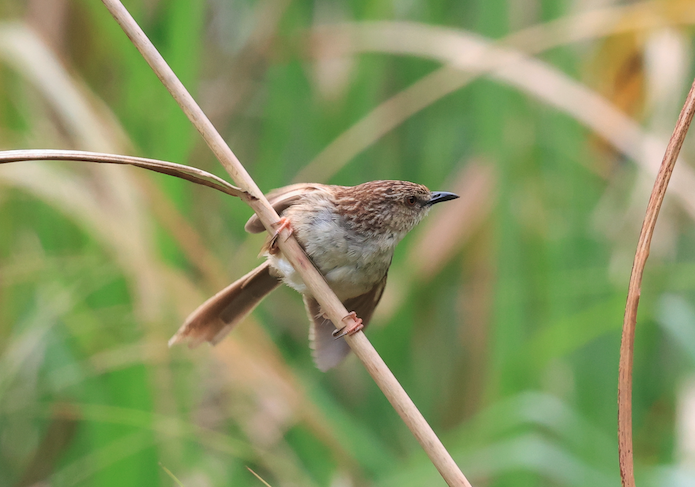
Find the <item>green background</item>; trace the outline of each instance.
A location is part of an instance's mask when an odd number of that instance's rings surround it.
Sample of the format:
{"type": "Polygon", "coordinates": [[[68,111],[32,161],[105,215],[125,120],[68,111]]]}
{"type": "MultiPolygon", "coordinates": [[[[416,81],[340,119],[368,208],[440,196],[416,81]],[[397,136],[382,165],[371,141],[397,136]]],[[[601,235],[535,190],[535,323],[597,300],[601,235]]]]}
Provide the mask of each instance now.
{"type": "MultiPolygon", "coordinates": [[[[652,181],[691,81],[694,13],[689,1],[621,3],[542,0],[349,0],[339,1],[155,0],[126,5],[264,191],[300,180],[349,185],[375,179],[406,179],[460,194],[462,199],[439,206],[397,248],[386,292],[367,334],[474,486],[619,486],[616,422],[617,376],[621,326],[630,268],[652,181]]],[[[141,170],[75,163],[38,162],[0,165],[0,486],[176,486],[167,469],[185,486],[261,486],[247,466],[273,486],[436,486],[443,480],[355,357],[324,375],[313,366],[307,340],[308,325],[300,297],[288,289],[278,290],[216,348],[167,347],[166,342],[190,312],[212,294],[257,265],[263,237],[242,232],[251,211],[241,201],[194,184],[141,170]]],[[[152,157],[190,165],[227,177],[201,139],[100,2],[92,0],[6,0],[0,7],[0,148],[82,149],[152,157]]],[[[695,191],[677,171],[656,231],[643,285],[635,348],[634,409],[635,460],[638,486],[695,484],[695,250],[695,191]]],[[[686,140],[680,164],[692,168],[693,144],[686,140]]]]}

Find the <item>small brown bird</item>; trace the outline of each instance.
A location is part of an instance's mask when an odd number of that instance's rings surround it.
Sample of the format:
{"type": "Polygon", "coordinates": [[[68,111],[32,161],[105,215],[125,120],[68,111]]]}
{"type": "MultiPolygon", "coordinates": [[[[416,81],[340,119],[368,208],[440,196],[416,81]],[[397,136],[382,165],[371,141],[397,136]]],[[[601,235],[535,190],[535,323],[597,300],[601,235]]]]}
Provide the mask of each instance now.
{"type": "MultiPolygon", "coordinates": [[[[367,325],[382,295],[396,244],[416,226],[434,204],[458,198],[454,193],[432,192],[422,185],[403,181],[373,181],[350,187],[306,183],[291,185],[268,193],[268,200],[281,217],[281,226],[289,226],[291,231],[347,310],[356,313],[362,325],[346,331],[349,335],[367,325]]],[[[346,342],[337,338],[344,336],[323,313],[317,301],[312,297],[301,278],[275,245],[276,237],[268,237],[261,253],[267,257],[266,262],[215,295],[193,312],[169,342],[170,346],[187,339],[192,348],[205,341],[216,344],[237,324],[256,307],[262,299],[283,282],[301,293],[311,322],[310,337],[316,365],[324,371],[338,364],[350,350],[346,342]]],[[[259,233],[266,230],[254,214],[244,228],[251,233],[259,233]]]]}

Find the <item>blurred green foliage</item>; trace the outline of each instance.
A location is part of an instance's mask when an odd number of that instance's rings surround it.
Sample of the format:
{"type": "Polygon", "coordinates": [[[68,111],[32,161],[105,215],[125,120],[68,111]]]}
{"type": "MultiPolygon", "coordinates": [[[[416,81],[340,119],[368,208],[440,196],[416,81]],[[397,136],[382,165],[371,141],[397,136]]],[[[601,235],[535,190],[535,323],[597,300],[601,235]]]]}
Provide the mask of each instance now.
{"type": "MultiPolygon", "coordinates": [[[[614,139],[597,129],[606,113],[579,114],[586,103],[567,87],[575,84],[637,122],[640,143],[652,137],[662,145],[646,159],[657,165],[692,77],[693,9],[685,0],[603,6],[604,24],[588,21],[588,2],[471,0],[219,1],[126,1],[127,6],[264,190],[291,183],[297,175],[347,186],[374,179],[406,179],[463,195],[455,210],[438,209],[398,247],[386,295],[367,334],[475,486],[617,486],[616,396],[619,341],[630,265],[653,175],[641,160],[615,141],[628,129],[616,122],[614,139]],[[533,55],[546,72],[517,64],[519,80],[528,75],[535,92],[482,71],[514,68],[513,60],[473,55],[442,32],[533,55]],[[460,71],[442,69],[440,56],[474,56],[460,66],[472,79],[448,90],[397,98],[430,75],[454,86],[460,71]],[[381,117],[356,132],[338,152],[323,152],[393,97],[381,117]],[[343,37],[346,29],[370,28],[373,37],[343,37]],[[410,43],[403,31],[422,26],[423,38],[410,43]],[[540,32],[537,45],[513,34],[540,32]],[[566,106],[550,101],[557,92],[566,106]]],[[[443,486],[441,478],[355,357],[324,375],[312,365],[302,300],[286,288],[278,291],[216,348],[166,348],[166,342],[189,313],[208,296],[256,265],[262,237],[243,234],[250,211],[238,200],[180,180],[133,169],[50,162],[0,165],[0,486],[148,486],[177,484],[161,465],[185,486],[260,486],[247,467],[275,486],[443,486]]],[[[7,0],[0,8],[0,149],[64,148],[133,154],[192,165],[226,176],[193,128],[99,1],[7,0]]],[[[635,354],[634,425],[638,485],[694,485],[695,450],[690,435],[694,422],[695,237],[692,202],[685,191],[665,202],[643,286],[635,354]]],[[[687,140],[681,164],[690,165],[694,146],[687,140]]]]}

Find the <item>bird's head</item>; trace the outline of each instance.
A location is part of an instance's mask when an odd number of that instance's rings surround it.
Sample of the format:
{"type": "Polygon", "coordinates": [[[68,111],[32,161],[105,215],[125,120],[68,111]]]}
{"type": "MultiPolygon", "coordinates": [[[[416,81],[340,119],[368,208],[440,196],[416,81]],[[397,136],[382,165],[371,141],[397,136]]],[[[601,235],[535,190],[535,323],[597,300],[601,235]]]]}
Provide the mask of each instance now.
{"type": "Polygon", "coordinates": [[[389,180],[367,182],[353,187],[345,187],[338,196],[337,201],[343,216],[348,224],[361,233],[368,235],[392,235],[399,240],[415,227],[429,211],[434,204],[458,198],[457,194],[446,192],[433,192],[423,185],[405,181],[389,180]]]}

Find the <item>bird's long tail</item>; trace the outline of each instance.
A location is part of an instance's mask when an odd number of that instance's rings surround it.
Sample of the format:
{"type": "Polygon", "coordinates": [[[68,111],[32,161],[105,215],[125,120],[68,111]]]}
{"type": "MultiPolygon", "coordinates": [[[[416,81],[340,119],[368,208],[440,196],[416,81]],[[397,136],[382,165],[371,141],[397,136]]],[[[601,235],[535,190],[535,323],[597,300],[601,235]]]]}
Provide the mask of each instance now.
{"type": "Polygon", "coordinates": [[[193,348],[205,341],[216,344],[255,308],[265,296],[275,289],[282,282],[276,277],[270,274],[270,265],[266,262],[239,279],[209,299],[192,313],[176,333],[169,341],[169,346],[186,341],[189,343],[189,347],[193,348]]]}

